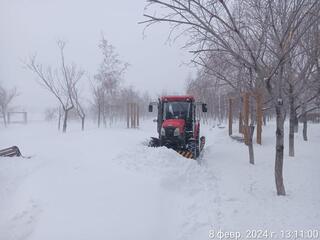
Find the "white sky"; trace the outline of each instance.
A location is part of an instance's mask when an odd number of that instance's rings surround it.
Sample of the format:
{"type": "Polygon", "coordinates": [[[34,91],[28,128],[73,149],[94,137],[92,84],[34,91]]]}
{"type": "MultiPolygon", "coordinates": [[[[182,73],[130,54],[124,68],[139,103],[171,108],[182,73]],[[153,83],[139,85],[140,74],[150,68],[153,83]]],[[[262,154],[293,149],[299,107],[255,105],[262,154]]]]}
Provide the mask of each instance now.
{"type": "Polygon", "coordinates": [[[93,75],[97,69],[102,57],[97,46],[102,32],[110,43],[114,45],[121,58],[131,65],[125,77],[125,85],[131,85],[141,92],[148,90],[152,95],[166,91],[173,93],[183,93],[185,89],[185,79],[194,70],[183,64],[189,61],[191,55],[182,49],[182,39],[170,45],[166,43],[169,31],[168,25],[157,25],[151,28],[147,29],[145,39],[142,34],[144,26],[136,24],[144,19],[142,15],[146,4],[145,0],[120,0],[116,1],[106,0],[0,0],[0,81],[7,87],[15,86],[19,89],[20,95],[15,104],[29,111],[39,111],[46,107],[55,105],[55,100],[42,88],[36,83],[34,75],[23,68],[22,60],[37,52],[38,60],[47,64],[56,65],[58,57],[56,42],[59,38],[67,41],[66,52],[67,61],[76,63],[86,70],[88,74],[93,75]]]}

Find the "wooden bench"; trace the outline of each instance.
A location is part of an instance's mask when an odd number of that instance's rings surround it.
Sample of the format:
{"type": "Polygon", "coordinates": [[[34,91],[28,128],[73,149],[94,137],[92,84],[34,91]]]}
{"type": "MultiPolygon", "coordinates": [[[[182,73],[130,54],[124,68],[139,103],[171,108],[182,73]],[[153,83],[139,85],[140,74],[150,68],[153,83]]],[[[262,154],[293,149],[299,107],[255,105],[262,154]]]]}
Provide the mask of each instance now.
{"type": "Polygon", "coordinates": [[[18,147],[17,146],[14,146],[0,150],[0,157],[18,157],[22,156],[20,151],[18,147]]]}
{"type": "Polygon", "coordinates": [[[230,135],[231,139],[232,139],[239,142],[243,143],[245,141],[244,137],[237,135],[230,135]]]}

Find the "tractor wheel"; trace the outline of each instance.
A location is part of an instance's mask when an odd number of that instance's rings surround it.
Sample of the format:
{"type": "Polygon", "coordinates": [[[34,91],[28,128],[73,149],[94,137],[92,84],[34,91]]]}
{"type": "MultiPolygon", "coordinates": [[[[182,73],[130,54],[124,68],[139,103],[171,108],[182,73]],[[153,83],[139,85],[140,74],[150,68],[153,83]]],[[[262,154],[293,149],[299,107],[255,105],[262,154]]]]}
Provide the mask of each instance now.
{"type": "Polygon", "coordinates": [[[196,152],[196,158],[198,158],[200,154],[200,145],[198,140],[196,143],[195,154],[196,152]]]}
{"type": "Polygon", "coordinates": [[[159,147],[160,145],[160,140],[157,138],[152,137],[150,141],[149,142],[148,146],[151,147],[159,147]]]}
{"type": "Polygon", "coordinates": [[[196,159],[199,155],[199,147],[197,145],[196,141],[193,141],[189,143],[189,151],[191,151],[193,155],[193,159],[196,159]]]}
{"type": "Polygon", "coordinates": [[[196,140],[195,144],[196,143],[195,152],[196,156],[195,154],[196,158],[198,158],[200,154],[200,145],[199,132],[198,134],[198,138],[197,136],[196,140]]]}

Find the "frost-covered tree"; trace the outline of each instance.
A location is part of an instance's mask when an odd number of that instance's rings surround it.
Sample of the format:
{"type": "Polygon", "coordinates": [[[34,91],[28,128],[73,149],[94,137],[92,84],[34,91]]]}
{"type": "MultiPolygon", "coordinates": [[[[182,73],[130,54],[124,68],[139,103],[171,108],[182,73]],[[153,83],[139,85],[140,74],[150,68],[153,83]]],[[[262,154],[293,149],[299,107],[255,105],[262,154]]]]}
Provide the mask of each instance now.
{"type": "Polygon", "coordinates": [[[105,126],[106,124],[106,120],[108,114],[109,118],[112,114],[113,109],[116,105],[115,101],[118,93],[120,84],[123,78],[123,76],[128,67],[128,63],[122,61],[119,56],[116,52],[115,47],[107,41],[105,37],[102,35],[100,42],[98,46],[102,54],[103,58],[97,72],[94,76],[93,91],[94,105],[96,106],[96,110],[98,118],[98,125],[100,128],[101,117],[105,126]]]}
{"type": "Polygon", "coordinates": [[[59,50],[60,56],[60,66],[55,68],[49,66],[45,66],[42,64],[37,62],[36,56],[31,56],[29,60],[26,64],[27,68],[33,73],[37,76],[38,83],[46,89],[57,99],[63,111],[63,124],[62,131],[65,133],[67,129],[67,125],[68,115],[69,111],[74,108],[75,105],[73,95],[75,89],[80,79],[83,77],[84,71],[75,64],[66,64],[64,51],[66,43],[63,41],[58,41],[57,44],[59,50]]]}
{"type": "MultiPolygon", "coordinates": [[[[245,79],[246,83],[239,84],[240,86],[249,85],[249,89],[255,89],[264,88],[271,100],[276,115],[275,178],[277,195],[286,195],[283,180],[284,136],[284,124],[287,107],[290,103],[287,90],[289,74],[288,66],[294,54],[306,31],[319,23],[320,0],[239,0],[234,1],[214,0],[148,0],[147,12],[144,16],[148,19],[143,22],[147,27],[159,22],[170,23],[171,34],[175,32],[178,36],[187,34],[190,38],[186,43],[186,47],[192,48],[196,61],[205,67],[209,63],[212,56],[219,55],[230,62],[231,70],[234,66],[250,77],[245,79]],[[150,10],[154,14],[149,14],[150,10]]],[[[229,79],[224,78],[224,82],[230,84],[229,79]]]]}
{"type": "Polygon", "coordinates": [[[85,109],[83,96],[81,95],[81,91],[78,84],[74,84],[72,88],[71,89],[71,96],[73,100],[74,107],[76,111],[77,114],[81,120],[81,130],[84,131],[85,125],[86,113],[85,109]]]}
{"type": "Polygon", "coordinates": [[[1,84],[0,85],[0,111],[3,117],[4,124],[6,127],[7,123],[7,112],[11,103],[12,103],[13,99],[18,96],[17,88],[7,89],[1,84]]]}

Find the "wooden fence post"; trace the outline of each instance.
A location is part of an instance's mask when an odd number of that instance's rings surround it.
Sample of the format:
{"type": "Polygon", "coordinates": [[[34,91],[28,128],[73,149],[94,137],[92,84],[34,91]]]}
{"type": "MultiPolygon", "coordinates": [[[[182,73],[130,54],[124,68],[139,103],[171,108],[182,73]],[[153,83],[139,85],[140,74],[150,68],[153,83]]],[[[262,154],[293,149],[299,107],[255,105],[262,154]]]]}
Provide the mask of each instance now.
{"type": "Polygon", "coordinates": [[[138,128],[140,123],[139,120],[139,107],[137,103],[133,103],[131,102],[132,103],[127,103],[127,128],[138,128]]]}

